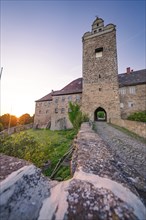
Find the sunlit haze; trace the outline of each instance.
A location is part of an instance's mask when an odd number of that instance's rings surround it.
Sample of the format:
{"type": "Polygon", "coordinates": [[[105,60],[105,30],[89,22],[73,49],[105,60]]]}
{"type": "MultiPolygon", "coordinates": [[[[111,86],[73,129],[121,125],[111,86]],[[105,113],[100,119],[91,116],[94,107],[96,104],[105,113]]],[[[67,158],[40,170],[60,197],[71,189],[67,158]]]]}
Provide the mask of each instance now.
{"type": "Polygon", "coordinates": [[[123,74],[128,66],[135,70],[144,69],[146,57],[145,51],[146,27],[145,1],[96,1],[12,1],[1,0],[1,36],[0,67],[4,67],[1,79],[1,114],[8,113],[19,116],[25,113],[34,114],[36,100],[44,96],[53,90],[59,90],[73,80],[82,76],[82,37],[84,33],[91,30],[91,26],[96,16],[101,17],[106,25],[111,22],[117,26],[117,41],[118,63],[118,72],[123,74]]]}

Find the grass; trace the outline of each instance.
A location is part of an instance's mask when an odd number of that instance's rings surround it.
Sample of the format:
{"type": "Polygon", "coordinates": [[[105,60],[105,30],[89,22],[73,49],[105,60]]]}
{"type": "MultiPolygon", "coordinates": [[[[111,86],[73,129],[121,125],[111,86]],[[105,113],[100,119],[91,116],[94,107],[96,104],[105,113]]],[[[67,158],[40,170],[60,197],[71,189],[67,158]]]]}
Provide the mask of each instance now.
{"type": "MultiPolygon", "coordinates": [[[[14,134],[10,136],[6,136],[5,138],[0,137],[0,152],[10,156],[14,156],[31,162],[38,167],[42,168],[43,173],[47,176],[51,175],[58,162],[67,151],[68,151],[72,144],[72,142],[76,134],[74,130],[56,131],[52,131],[44,129],[40,129],[36,130],[31,129],[24,132],[20,132],[19,134],[14,134]],[[44,168],[44,164],[49,161],[50,165],[49,164],[48,168],[44,168]]],[[[69,163],[67,167],[67,165],[61,165],[61,166],[59,170],[56,174],[54,178],[55,179],[62,180],[70,178],[70,168],[69,163]]]]}

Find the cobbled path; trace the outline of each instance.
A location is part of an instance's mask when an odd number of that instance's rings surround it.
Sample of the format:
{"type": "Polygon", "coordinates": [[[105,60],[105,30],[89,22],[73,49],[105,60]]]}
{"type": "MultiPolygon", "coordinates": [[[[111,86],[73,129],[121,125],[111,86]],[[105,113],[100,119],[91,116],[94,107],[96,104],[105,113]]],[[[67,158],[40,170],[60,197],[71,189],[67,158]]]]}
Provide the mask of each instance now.
{"type": "Polygon", "coordinates": [[[121,161],[125,163],[129,166],[135,169],[142,177],[146,179],[146,144],[135,139],[136,138],[131,137],[115,128],[109,125],[105,122],[96,122],[96,130],[99,135],[104,141],[108,146],[114,156],[120,158],[121,161]]]}

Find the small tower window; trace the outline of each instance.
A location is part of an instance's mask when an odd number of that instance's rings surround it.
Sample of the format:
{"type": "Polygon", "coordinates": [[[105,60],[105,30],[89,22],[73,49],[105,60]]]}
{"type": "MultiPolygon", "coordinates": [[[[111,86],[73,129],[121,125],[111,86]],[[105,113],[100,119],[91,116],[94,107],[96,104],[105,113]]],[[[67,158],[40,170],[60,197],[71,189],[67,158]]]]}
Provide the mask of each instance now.
{"type": "Polygon", "coordinates": [[[99,78],[101,78],[101,75],[99,73],[99,78]]]}
{"type": "Polygon", "coordinates": [[[95,49],[95,53],[97,59],[98,58],[102,57],[103,49],[103,47],[95,49]]]}
{"type": "Polygon", "coordinates": [[[101,88],[99,88],[99,91],[101,91],[101,88]]]}

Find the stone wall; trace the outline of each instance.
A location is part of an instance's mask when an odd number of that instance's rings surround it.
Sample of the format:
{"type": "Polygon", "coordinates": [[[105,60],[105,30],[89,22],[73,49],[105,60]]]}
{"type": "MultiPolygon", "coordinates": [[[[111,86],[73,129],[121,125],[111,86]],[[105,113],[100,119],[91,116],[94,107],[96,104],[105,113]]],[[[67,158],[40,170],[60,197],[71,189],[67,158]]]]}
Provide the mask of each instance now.
{"type": "Polygon", "coordinates": [[[29,124],[23,125],[21,125],[9,128],[10,129],[6,129],[1,132],[0,131],[0,135],[9,134],[10,135],[14,133],[17,133],[21,131],[26,130],[33,128],[33,123],[29,124]]]}
{"type": "Polygon", "coordinates": [[[82,96],[81,96],[82,94],[78,93],[80,94],[73,94],[57,96],[53,96],[52,106],[51,117],[51,130],[60,130],[72,128],[72,125],[68,117],[69,106],[69,102],[75,103],[79,103],[77,104],[81,105],[82,96]]]}
{"type": "Polygon", "coordinates": [[[130,131],[131,131],[144,138],[146,138],[146,123],[142,122],[128,120],[118,119],[111,119],[111,123],[117,125],[121,127],[123,127],[129,130],[130,131]]]}
{"type": "Polygon", "coordinates": [[[35,111],[34,123],[34,127],[39,128],[50,128],[51,124],[51,117],[52,105],[52,101],[44,101],[42,102],[36,102],[35,111]]]}
{"type": "Polygon", "coordinates": [[[120,103],[123,103],[121,107],[121,117],[124,119],[132,113],[134,112],[143,111],[146,109],[146,85],[144,84],[140,85],[130,86],[128,86],[120,88],[119,93],[120,91],[120,103]]]}
{"type": "MultiPolygon", "coordinates": [[[[7,219],[8,220],[27,220],[34,219],[43,220],[41,219],[50,220],[67,220],[71,219],[80,220],[93,220],[97,219],[102,220],[110,220],[121,219],[134,220],[138,219],[141,220],[145,219],[145,207],[134,186],[128,179],[119,167],[119,163],[113,157],[108,150],[107,146],[103,142],[101,138],[92,130],[88,123],[84,123],[81,128],[75,142],[75,150],[73,155],[71,168],[73,177],[69,180],[61,182],[54,182],[42,175],[39,169],[32,165],[25,166],[9,175],[6,179],[1,182],[0,193],[1,198],[0,201],[0,219],[3,220],[7,219]]],[[[130,170],[130,176],[133,180],[132,170],[130,170]]],[[[124,166],[121,163],[121,168],[124,166]]],[[[137,184],[137,181],[132,181],[137,184]]]]}

